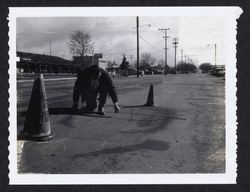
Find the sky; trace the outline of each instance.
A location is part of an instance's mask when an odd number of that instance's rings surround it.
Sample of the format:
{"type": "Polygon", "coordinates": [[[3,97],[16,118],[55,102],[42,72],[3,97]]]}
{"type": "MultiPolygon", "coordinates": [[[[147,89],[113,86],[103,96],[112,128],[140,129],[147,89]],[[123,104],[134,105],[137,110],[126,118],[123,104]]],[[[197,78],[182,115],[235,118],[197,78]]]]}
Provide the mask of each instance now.
{"type": "MultiPolygon", "coordinates": [[[[77,30],[83,30],[91,35],[94,45],[94,52],[103,54],[102,60],[107,61],[114,61],[120,64],[124,53],[129,62],[136,62],[136,17],[32,17],[17,18],[17,50],[27,52],[43,54],[50,54],[50,41],[51,43],[51,55],[57,56],[67,59],[72,60],[72,55],[69,50],[68,42],[72,33],[77,30]]],[[[174,66],[174,55],[173,38],[178,38],[177,61],[178,63],[182,57],[185,61],[185,55],[194,61],[196,65],[206,62],[215,63],[215,45],[216,43],[217,65],[224,64],[224,39],[225,35],[223,18],[217,17],[139,17],[140,50],[140,54],[145,52],[149,53],[158,60],[165,59],[165,54],[164,49],[165,43],[163,32],[158,28],[169,28],[167,36],[169,36],[168,40],[168,65],[174,66]],[[183,51],[183,57],[180,56],[183,51]]]]}

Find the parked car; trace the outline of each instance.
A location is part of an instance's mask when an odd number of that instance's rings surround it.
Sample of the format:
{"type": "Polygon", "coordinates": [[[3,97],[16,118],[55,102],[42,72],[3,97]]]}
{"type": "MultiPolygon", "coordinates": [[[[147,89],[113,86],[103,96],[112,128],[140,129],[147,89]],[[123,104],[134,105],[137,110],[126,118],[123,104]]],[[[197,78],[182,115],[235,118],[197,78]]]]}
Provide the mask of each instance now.
{"type": "Polygon", "coordinates": [[[169,71],[170,74],[176,74],[176,70],[174,68],[170,68],[169,71]]]}
{"type": "Polygon", "coordinates": [[[217,77],[224,77],[225,75],[225,69],[217,69],[215,75],[217,77]]]}
{"type": "Polygon", "coordinates": [[[221,68],[215,68],[209,73],[212,75],[218,77],[224,77],[225,75],[225,69],[221,68]]]}
{"type": "Polygon", "coordinates": [[[164,74],[164,69],[153,69],[153,73],[156,74],[164,74]]]}
{"type": "Polygon", "coordinates": [[[146,75],[153,75],[154,73],[152,69],[148,68],[149,69],[144,69],[145,76],[146,75]]]}
{"type": "MultiPolygon", "coordinates": [[[[137,70],[133,68],[128,68],[130,69],[121,71],[121,75],[124,76],[137,75],[137,70]]],[[[141,70],[139,70],[139,75],[142,76],[144,75],[144,72],[141,70]]]]}

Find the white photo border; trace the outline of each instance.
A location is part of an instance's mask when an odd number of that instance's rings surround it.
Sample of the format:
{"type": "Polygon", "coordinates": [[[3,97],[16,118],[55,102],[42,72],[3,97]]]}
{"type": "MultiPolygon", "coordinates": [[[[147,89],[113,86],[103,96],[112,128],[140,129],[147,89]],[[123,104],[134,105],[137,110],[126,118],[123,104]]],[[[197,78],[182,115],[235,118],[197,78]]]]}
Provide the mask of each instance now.
{"type": "Polygon", "coordinates": [[[236,151],[237,147],[236,143],[237,139],[236,130],[237,132],[236,99],[236,93],[237,89],[236,84],[236,32],[236,28],[237,24],[236,19],[238,19],[243,11],[238,7],[70,7],[48,7],[44,8],[36,7],[23,7],[25,8],[10,7],[9,10],[9,87],[9,162],[9,177],[11,185],[46,184],[59,184],[63,185],[70,184],[147,184],[235,184],[237,175],[236,151]],[[87,16],[167,16],[177,16],[208,17],[219,16],[224,18],[225,24],[225,54],[226,80],[225,93],[226,115],[226,169],[225,173],[221,174],[19,174],[17,171],[17,128],[16,83],[16,64],[17,60],[16,53],[16,19],[19,17],[85,17],[87,16]]]}

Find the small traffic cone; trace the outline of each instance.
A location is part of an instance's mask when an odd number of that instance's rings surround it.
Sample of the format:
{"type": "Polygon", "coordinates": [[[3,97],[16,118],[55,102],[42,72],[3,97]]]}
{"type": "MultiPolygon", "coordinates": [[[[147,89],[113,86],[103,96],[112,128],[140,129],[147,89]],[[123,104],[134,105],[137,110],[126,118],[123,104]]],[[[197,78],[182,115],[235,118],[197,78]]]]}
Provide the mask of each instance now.
{"type": "Polygon", "coordinates": [[[147,100],[146,104],[143,106],[155,106],[154,99],[153,85],[150,85],[150,87],[147,100]]]}
{"type": "Polygon", "coordinates": [[[22,132],[22,136],[27,139],[35,140],[40,141],[45,141],[51,139],[52,136],[51,133],[49,114],[48,110],[46,93],[45,90],[45,86],[43,76],[43,74],[39,74],[35,79],[33,86],[27,113],[24,125],[24,129],[22,132]]]}

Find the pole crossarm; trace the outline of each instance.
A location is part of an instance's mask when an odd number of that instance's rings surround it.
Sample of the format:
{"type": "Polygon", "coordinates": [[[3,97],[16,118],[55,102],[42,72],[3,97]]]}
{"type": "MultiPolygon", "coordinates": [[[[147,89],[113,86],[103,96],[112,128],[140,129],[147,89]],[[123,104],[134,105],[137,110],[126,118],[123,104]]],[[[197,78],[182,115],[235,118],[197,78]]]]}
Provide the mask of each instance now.
{"type": "Polygon", "coordinates": [[[165,51],[165,71],[167,68],[167,49],[168,51],[167,44],[167,40],[170,36],[167,35],[167,31],[171,29],[169,28],[160,28],[158,29],[164,33],[163,39],[164,37],[165,41],[165,48],[163,48],[165,51]]]}

